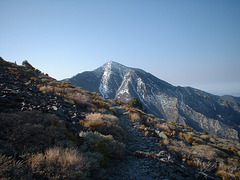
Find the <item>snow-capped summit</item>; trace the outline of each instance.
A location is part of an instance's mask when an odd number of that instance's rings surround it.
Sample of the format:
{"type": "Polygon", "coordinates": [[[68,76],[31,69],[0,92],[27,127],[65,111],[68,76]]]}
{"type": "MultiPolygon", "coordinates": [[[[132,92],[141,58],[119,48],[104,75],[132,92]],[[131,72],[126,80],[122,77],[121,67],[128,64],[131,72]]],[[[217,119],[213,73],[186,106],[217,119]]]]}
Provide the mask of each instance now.
{"type": "Polygon", "coordinates": [[[172,121],[188,125],[199,131],[203,131],[203,130],[221,137],[238,139],[238,125],[240,125],[240,106],[239,102],[230,102],[218,96],[213,95],[200,90],[189,87],[184,87],[174,86],[164,81],[159,79],[151,74],[139,69],[127,67],[118,63],[113,61],[110,61],[93,71],[88,71],[78,74],[72,78],[68,79],[73,85],[80,86],[90,91],[99,92],[104,98],[116,98],[126,102],[127,101],[134,97],[141,101],[144,107],[148,112],[153,114],[168,121],[172,121]]]}

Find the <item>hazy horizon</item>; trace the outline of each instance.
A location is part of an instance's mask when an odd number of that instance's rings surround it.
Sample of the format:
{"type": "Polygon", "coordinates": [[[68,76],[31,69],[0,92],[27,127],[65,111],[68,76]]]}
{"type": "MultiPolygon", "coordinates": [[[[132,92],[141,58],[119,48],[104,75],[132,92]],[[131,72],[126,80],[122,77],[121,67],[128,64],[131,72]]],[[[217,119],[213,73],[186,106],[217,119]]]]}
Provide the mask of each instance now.
{"type": "Polygon", "coordinates": [[[216,0],[208,1],[167,1],[155,0],[149,1],[145,0],[139,1],[110,1],[106,0],[100,1],[88,1],[84,0],[76,1],[46,0],[36,1],[24,0],[20,1],[14,0],[10,1],[2,0],[0,4],[0,18],[1,22],[0,37],[0,55],[3,59],[20,64],[23,60],[27,60],[35,67],[59,80],[71,77],[84,71],[91,71],[101,66],[108,61],[115,61],[128,67],[140,68],[167,82],[176,86],[190,86],[217,95],[229,95],[240,96],[240,13],[240,1],[235,0],[231,1],[216,0]]]}

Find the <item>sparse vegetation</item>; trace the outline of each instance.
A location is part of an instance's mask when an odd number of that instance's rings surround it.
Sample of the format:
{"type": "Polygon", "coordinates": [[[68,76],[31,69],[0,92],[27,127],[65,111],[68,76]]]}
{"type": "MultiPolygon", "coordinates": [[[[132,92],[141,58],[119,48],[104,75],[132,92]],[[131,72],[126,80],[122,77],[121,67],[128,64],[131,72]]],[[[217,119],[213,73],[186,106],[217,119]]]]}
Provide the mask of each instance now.
{"type": "Polygon", "coordinates": [[[86,172],[89,167],[89,165],[86,161],[83,155],[78,152],[77,150],[73,149],[66,148],[64,149],[56,147],[48,149],[43,153],[38,153],[34,155],[29,158],[29,164],[32,170],[34,177],[38,177],[50,179],[86,179],[86,172]]]}
{"type": "Polygon", "coordinates": [[[97,131],[105,135],[109,135],[109,134],[113,135],[116,139],[122,140],[123,136],[124,138],[124,133],[122,129],[119,125],[119,120],[116,116],[108,114],[95,113],[91,113],[86,115],[86,119],[79,122],[82,124],[82,125],[90,130],[97,131]]]}
{"type": "Polygon", "coordinates": [[[169,156],[166,161],[166,165],[172,159],[185,167],[190,167],[198,172],[213,175],[222,179],[240,179],[240,147],[239,143],[230,140],[218,138],[203,131],[202,133],[194,131],[191,127],[174,122],[169,123],[152,115],[146,113],[139,109],[140,107],[135,98],[127,104],[117,100],[105,99],[98,94],[89,92],[80,87],[76,87],[67,82],[59,82],[45,75],[34,68],[27,61],[21,66],[6,62],[4,66],[0,68],[1,72],[5,73],[8,78],[3,86],[7,87],[9,79],[12,79],[12,83],[2,92],[6,93],[0,97],[8,97],[10,92],[12,95],[4,105],[0,114],[0,179],[102,179],[107,178],[106,173],[106,169],[113,163],[121,162],[125,157],[127,152],[139,158],[151,158],[163,161],[165,157],[161,155],[162,152],[169,156]],[[138,132],[137,137],[141,140],[139,144],[125,148],[124,142],[133,137],[128,137],[125,126],[122,122],[123,119],[138,132]],[[151,141],[156,141],[154,145],[158,144],[157,148],[157,153],[138,151],[142,140],[151,141]],[[17,87],[16,82],[20,84],[18,90],[17,87]]]}
{"type": "Polygon", "coordinates": [[[132,107],[140,109],[144,108],[142,106],[142,104],[138,99],[134,97],[135,98],[133,98],[126,103],[128,104],[132,107]]]}

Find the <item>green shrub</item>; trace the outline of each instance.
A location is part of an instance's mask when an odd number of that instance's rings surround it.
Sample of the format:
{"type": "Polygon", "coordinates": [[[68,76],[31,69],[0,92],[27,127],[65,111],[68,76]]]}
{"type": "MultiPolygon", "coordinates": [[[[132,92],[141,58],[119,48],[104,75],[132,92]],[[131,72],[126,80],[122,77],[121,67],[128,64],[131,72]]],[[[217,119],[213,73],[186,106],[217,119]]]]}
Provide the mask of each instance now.
{"type": "Polygon", "coordinates": [[[133,98],[126,103],[128,104],[132,107],[137,108],[142,110],[143,109],[142,104],[138,99],[134,97],[135,98],[133,98]]]}
{"type": "MultiPolygon", "coordinates": [[[[112,158],[117,159],[123,159],[125,156],[125,148],[123,144],[118,142],[119,141],[114,140],[113,136],[109,135],[103,135],[97,132],[83,132],[83,131],[79,133],[79,136],[84,139],[84,141],[81,147],[82,150],[85,151],[95,151],[96,153],[96,146],[97,146],[99,142],[103,141],[106,145],[106,147],[109,151],[109,158],[112,159],[112,158]]],[[[100,143],[99,147],[101,145],[100,143]]]]}
{"type": "Polygon", "coordinates": [[[64,133],[67,137],[67,138],[76,144],[78,144],[78,140],[77,137],[74,136],[73,133],[66,129],[65,129],[64,133]]]}
{"type": "Polygon", "coordinates": [[[110,152],[108,148],[107,147],[106,143],[101,139],[102,140],[99,140],[95,148],[95,150],[103,155],[103,159],[100,163],[100,166],[104,168],[107,168],[109,164],[109,154],[110,152]]]}

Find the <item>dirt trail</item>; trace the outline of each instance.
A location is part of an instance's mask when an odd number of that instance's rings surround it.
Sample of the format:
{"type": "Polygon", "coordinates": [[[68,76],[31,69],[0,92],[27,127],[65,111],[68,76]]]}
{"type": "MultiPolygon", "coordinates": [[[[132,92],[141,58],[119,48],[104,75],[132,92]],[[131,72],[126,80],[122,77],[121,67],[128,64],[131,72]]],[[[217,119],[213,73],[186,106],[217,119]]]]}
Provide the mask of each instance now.
{"type": "Polygon", "coordinates": [[[140,124],[137,122],[132,122],[129,118],[128,112],[123,109],[123,107],[117,107],[117,112],[118,110],[120,124],[123,129],[126,133],[127,137],[124,143],[127,150],[126,159],[121,161],[112,163],[108,169],[108,174],[111,175],[107,178],[111,180],[120,179],[134,179],[141,180],[164,179],[187,179],[187,176],[182,176],[184,170],[179,169],[174,166],[174,164],[169,163],[171,157],[167,152],[161,149],[161,144],[159,144],[159,138],[154,136],[146,137],[144,135],[144,130],[139,129],[140,124]]]}

